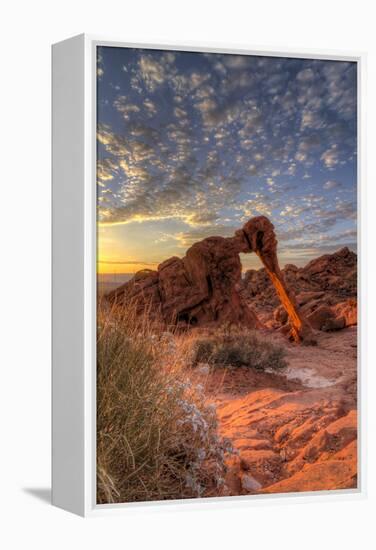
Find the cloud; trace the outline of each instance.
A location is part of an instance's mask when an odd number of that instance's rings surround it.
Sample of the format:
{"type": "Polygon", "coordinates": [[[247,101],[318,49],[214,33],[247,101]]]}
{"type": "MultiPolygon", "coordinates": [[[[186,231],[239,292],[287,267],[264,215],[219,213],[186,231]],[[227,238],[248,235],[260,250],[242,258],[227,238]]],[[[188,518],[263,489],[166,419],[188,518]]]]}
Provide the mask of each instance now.
{"type": "Polygon", "coordinates": [[[174,113],[175,117],[179,119],[186,118],[187,116],[187,111],[179,107],[175,107],[174,109],[174,113]]]}
{"type": "Polygon", "coordinates": [[[328,180],[328,181],[324,183],[323,188],[324,186],[324,189],[330,190],[341,186],[342,185],[338,182],[333,180],[328,180]]]}
{"type": "Polygon", "coordinates": [[[133,165],[129,164],[124,158],[119,161],[119,166],[131,181],[134,177],[137,181],[137,183],[144,183],[149,182],[151,177],[149,171],[142,167],[143,166],[133,165]]]}
{"type": "Polygon", "coordinates": [[[240,221],[243,222],[247,221],[250,218],[258,215],[262,215],[271,216],[273,210],[277,209],[280,205],[280,201],[265,193],[259,192],[254,192],[251,198],[245,201],[243,204],[234,206],[236,210],[241,212],[242,214],[240,221]]]}
{"type": "Polygon", "coordinates": [[[97,161],[97,177],[98,181],[103,183],[114,179],[114,175],[119,168],[117,164],[112,158],[107,157],[97,161]]]}
{"type": "Polygon", "coordinates": [[[295,155],[295,160],[297,160],[299,162],[303,162],[307,160],[307,153],[298,150],[296,154],[295,155]]]}
{"type": "Polygon", "coordinates": [[[298,72],[297,76],[296,77],[299,82],[307,83],[308,82],[312,82],[314,79],[314,73],[312,69],[313,68],[307,68],[298,72]]]}
{"type": "Polygon", "coordinates": [[[204,73],[192,72],[189,76],[190,87],[190,91],[194,90],[199,87],[206,81],[211,77],[208,73],[204,73]]]}
{"type": "Polygon", "coordinates": [[[220,126],[230,124],[238,118],[240,113],[240,103],[231,101],[220,104],[212,98],[206,98],[195,105],[196,107],[201,113],[204,125],[208,128],[217,128],[220,126]]]}
{"type": "Polygon", "coordinates": [[[328,92],[327,97],[327,104],[335,110],[343,119],[347,120],[354,116],[356,109],[356,80],[354,74],[356,64],[347,62],[328,62],[323,65],[322,72],[326,82],[328,92]]]}
{"type": "Polygon", "coordinates": [[[162,63],[159,62],[154,58],[150,56],[142,55],[139,61],[139,74],[143,81],[146,87],[150,92],[154,92],[156,88],[160,86],[165,81],[166,75],[165,69],[162,63]]]}
{"type": "Polygon", "coordinates": [[[141,109],[140,108],[139,106],[134,104],[130,103],[126,96],[118,96],[115,100],[113,105],[118,110],[116,111],[120,112],[125,120],[129,120],[130,117],[132,113],[139,113],[141,109]]]}
{"type": "MultiPolygon", "coordinates": [[[[170,124],[167,133],[171,146],[158,155],[161,144],[157,142],[152,146],[145,142],[141,129],[137,139],[125,139],[111,131],[110,127],[106,126],[98,128],[98,139],[106,151],[115,155],[117,170],[126,177],[118,182],[114,200],[109,204],[108,198],[99,210],[99,216],[101,224],[124,224],[134,221],[179,219],[192,226],[204,226],[218,219],[218,211],[233,201],[240,188],[240,184],[234,174],[225,178],[220,172],[217,153],[210,152],[204,165],[198,169],[196,159],[191,150],[191,141],[189,131],[170,124]]],[[[110,173],[106,177],[111,177],[110,173]]]]}
{"type": "Polygon", "coordinates": [[[235,232],[240,227],[217,224],[218,225],[211,225],[204,228],[194,229],[189,230],[191,231],[177,233],[173,238],[178,241],[180,246],[185,249],[193,245],[193,244],[206,238],[214,236],[229,237],[233,236],[235,232]]]}
{"type": "Polygon", "coordinates": [[[222,56],[222,62],[224,66],[230,69],[244,69],[248,67],[249,67],[249,57],[244,55],[236,55],[226,54],[222,56]]]}
{"type": "Polygon", "coordinates": [[[97,131],[97,139],[105,148],[108,152],[116,156],[126,155],[128,151],[127,140],[123,137],[115,134],[111,131],[111,127],[106,124],[99,124],[97,131]]]}
{"type": "Polygon", "coordinates": [[[155,156],[155,151],[153,147],[146,142],[134,139],[131,140],[124,137],[111,131],[110,127],[107,125],[99,125],[97,133],[97,139],[105,148],[108,152],[117,157],[123,157],[131,162],[147,161],[155,156]]]}
{"type": "Polygon", "coordinates": [[[320,112],[306,108],[302,110],[301,125],[301,129],[303,130],[307,128],[311,129],[315,129],[317,130],[326,126],[326,121],[320,112]]]}
{"type": "MultiPolygon", "coordinates": [[[[327,236],[340,232],[338,228],[354,219],[355,203],[336,202],[336,193],[323,193],[323,189],[336,189],[345,162],[352,169],[356,161],[356,66],[349,63],[250,56],[126,50],[118,67],[119,81],[113,78],[114,70],[105,56],[103,65],[107,66],[99,87],[99,99],[105,107],[100,112],[98,132],[98,181],[102,191],[99,218],[102,224],[127,224],[133,222],[174,220],[188,229],[179,233],[180,245],[210,234],[218,227],[225,234],[253,215],[264,214],[271,216],[283,241],[297,245],[302,235],[327,236]],[[327,178],[322,180],[323,169],[330,171],[327,178]]],[[[344,180],[339,196],[347,197],[348,182],[344,180]]]]}
{"type": "Polygon", "coordinates": [[[99,48],[97,51],[97,76],[98,80],[101,80],[104,74],[103,55],[102,57],[101,51],[99,48]]]}
{"type": "Polygon", "coordinates": [[[155,104],[151,99],[147,98],[146,98],[143,103],[143,105],[149,115],[153,115],[157,113],[157,108],[155,104]]]}
{"type": "Polygon", "coordinates": [[[338,164],[339,160],[339,156],[337,148],[334,144],[332,147],[324,152],[321,156],[320,158],[323,162],[326,168],[331,169],[332,169],[338,164]]]}

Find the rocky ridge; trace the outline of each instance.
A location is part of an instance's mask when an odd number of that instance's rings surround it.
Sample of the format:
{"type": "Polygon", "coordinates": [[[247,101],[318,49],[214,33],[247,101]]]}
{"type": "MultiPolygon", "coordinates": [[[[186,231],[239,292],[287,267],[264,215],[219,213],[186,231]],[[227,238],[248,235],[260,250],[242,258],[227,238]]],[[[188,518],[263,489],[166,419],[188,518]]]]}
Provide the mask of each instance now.
{"type": "MultiPolygon", "coordinates": [[[[332,254],[327,254],[314,259],[304,267],[300,268],[288,263],[282,271],[285,282],[291,293],[295,293],[295,299],[300,312],[307,320],[314,329],[327,331],[340,329],[357,324],[357,255],[345,247],[332,254]]],[[[279,303],[278,297],[270,281],[265,269],[249,270],[245,273],[243,280],[243,291],[246,301],[251,304],[260,319],[271,328],[280,328],[288,325],[288,317],[286,311],[279,303]]]]}

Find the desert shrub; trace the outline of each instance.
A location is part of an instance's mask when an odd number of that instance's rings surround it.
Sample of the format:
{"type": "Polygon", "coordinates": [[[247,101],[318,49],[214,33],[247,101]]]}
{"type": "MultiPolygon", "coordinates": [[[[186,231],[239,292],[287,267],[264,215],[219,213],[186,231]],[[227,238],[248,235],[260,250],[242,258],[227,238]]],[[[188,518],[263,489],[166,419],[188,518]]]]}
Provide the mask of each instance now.
{"type": "Polygon", "coordinates": [[[202,338],[194,341],[193,346],[193,364],[204,363],[210,363],[215,349],[215,342],[213,338],[202,338]]]}
{"type": "Polygon", "coordinates": [[[263,339],[252,332],[238,331],[229,332],[227,329],[226,332],[220,331],[209,337],[198,338],[194,344],[194,348],[193,364],[203,363],[207,363],[218,366],[232,366],[237,367],[244,366],[261,370],[268,368],[275,369],[283,368],[287,366],[285,350],[282,347],[263,339]]]}
{"type": "Polygon", "coordinates": [[[134,315],[132,308],[117,310],[100,307],[98,311],[97,354],[97,503],[142,501],[217,495],[224,492],[225,454],[231,450],[229,444],[218,437],[215,407],[205,405],[202,388],[192,385],[183,370],[178,368],[176,359],[179,355],[174,336],[148,323],[147,319],[134,315]]]}

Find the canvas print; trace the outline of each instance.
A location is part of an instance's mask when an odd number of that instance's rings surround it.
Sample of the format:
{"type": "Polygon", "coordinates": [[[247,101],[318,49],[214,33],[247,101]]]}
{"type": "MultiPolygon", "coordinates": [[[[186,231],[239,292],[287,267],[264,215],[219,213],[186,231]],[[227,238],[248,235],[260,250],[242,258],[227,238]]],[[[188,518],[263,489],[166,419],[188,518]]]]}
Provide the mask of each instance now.
{"type": "Polygon", "coordinates": [[[296,493],[357,488],[357,63],[348,61],[189,52],[102,46],[97,48],[97,496],[98,504],[248,495],[296,493]]]}

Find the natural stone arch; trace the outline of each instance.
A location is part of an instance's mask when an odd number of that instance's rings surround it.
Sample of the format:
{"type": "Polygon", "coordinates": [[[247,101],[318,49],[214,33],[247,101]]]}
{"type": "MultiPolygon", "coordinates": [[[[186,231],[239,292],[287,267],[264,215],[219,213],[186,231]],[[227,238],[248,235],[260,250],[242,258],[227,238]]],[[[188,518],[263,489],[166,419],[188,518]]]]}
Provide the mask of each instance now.
{"type": "Polygon", "coordinates": [[[299,312],[294,295],[290,292],[285,283],[284,278],[279,265],[277,254],[277,241],[273,225],[267,217],[263,216],[259,216],[249,220],[242,229],[236,232],[235,238],[239,239],[239,244],[245,241],[244,248],[240,252],[255,252],[263,264],[280,300],[289,317],[291,329],[291,337],[298,342],[301,340],[313,340],[312,335],[312,330],[309,324],[299,312]]]}
{"type": "Polygon", "coordinates": [[[205,326],[227,323],[241,324],[251,328],[260,328],[261,326],[256,314],[247,304],[242,294],[241,265],[239,253],[256,253],[265,267],[278,296],[290,319],[291,337],[295,342],[312,340],[312,330],[299,312],[294,297],[287,287],[280,269],[277,256],[277,242],[272,223],[264,215],[250,219],[232,238],[210,237],[196,243],[188,249],[184,258],[172,257],[159,265],[157,271],[145,271],[137,273],[130,281],[108,294],[109,301],[118,304],[134,302],[141,313],[147,308],[152,314],[160,316],[161,320],[167,324],[205,326]]]}

